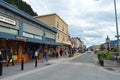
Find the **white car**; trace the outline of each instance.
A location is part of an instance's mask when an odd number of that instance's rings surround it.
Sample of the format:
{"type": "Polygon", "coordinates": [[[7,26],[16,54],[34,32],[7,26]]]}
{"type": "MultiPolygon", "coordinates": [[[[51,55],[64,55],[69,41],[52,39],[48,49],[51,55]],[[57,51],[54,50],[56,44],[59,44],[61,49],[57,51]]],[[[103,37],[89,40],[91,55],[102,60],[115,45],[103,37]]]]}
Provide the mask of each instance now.
{"type": "Polygon", "coordinates": [[[87,54],[93,54],[93,52],[91,51],[87,51],[87,54]]]}

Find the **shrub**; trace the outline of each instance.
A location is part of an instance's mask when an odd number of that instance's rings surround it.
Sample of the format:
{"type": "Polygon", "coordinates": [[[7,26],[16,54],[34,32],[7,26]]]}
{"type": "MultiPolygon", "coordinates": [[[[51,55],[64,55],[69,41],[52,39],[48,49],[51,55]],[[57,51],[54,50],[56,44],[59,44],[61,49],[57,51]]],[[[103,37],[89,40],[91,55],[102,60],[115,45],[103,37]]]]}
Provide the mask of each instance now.
{"type": "Polygon", "coordinates": [[[104,59],[109,59],[110,57],[109,53],[107,52],[98,52],[97,55],[99,62],[101,66],[104,66],[104,59]]]}
{"type": "Polygon", "coordinates": [[[99,52],[98,51],[97,56],[99,60],[102,56],[103,59],[109,59],[110,57],[110,56],[108,52],[99,52]]]}
{"type": "Polygon", "coordinates": [[[118,52],[110,52],[110,54],[118,55],[118,52]]]}

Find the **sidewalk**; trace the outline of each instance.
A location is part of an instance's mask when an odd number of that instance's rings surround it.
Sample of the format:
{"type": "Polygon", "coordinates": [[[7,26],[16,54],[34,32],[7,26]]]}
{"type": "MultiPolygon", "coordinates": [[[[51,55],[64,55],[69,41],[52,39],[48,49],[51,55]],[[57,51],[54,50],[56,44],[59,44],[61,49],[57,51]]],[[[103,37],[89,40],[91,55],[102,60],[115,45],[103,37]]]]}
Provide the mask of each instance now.
{"type": "Polygon", "coordinates": [[[47,62],[43,62],[40,60],[38,60],[37,67],[35,67],[35,60],[27,63],[24,63],[24,70],[21,70],[21,64],[17,64],[13,66],[11,66],[11,65],[7,67],[8,66],[3,66],[3,74],[4,75],[0,76],[0,79],[12,76],[18,74],[23,73],[28,71],[37,69],[41,68],[54,64],[62,62],[66,60],[68,60],[68,58],[63,58],[61,57],[57,59],[52,59],[47,62]]]}
{"type": "Polygon", "coordinates": [[[120,67],[120,63],[115,60],[104,60],[104,67],[120,67]]]}
{"type": "Polygon", "coordinates": [[[120,63],[116,62],[118,61],[108,60],[104,60],[104,64],[103,68],[116,74],[120,74],[120,63]]]}

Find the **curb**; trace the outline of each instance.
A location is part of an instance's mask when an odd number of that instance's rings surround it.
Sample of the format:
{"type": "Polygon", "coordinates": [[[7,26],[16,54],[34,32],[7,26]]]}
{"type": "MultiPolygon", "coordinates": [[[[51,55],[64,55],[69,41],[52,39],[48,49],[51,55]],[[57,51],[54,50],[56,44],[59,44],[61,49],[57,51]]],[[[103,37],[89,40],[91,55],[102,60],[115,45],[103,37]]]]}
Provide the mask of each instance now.
{"type": "Polygon", "coordinates": [[[77,54],[72,57],[68,59],[71,60],[72,60],[81,56],[85,54],[86,53],[80,54],[82,53],[75,53],[77,54]]]}

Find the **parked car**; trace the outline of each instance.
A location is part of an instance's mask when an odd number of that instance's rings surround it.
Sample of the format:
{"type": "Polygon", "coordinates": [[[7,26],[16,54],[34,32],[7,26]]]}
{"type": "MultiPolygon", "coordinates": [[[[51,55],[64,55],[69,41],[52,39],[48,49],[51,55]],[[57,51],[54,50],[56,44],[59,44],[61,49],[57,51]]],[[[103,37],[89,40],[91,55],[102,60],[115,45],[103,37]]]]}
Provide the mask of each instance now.
{"type": "Polygon", "coordinates": [[[93,54],[93,51],[87,51],[87,54],[93,54]]]}

